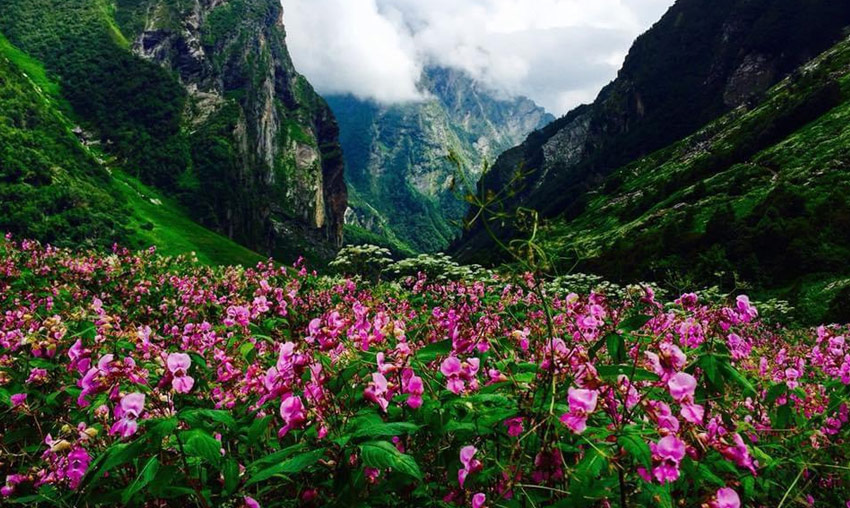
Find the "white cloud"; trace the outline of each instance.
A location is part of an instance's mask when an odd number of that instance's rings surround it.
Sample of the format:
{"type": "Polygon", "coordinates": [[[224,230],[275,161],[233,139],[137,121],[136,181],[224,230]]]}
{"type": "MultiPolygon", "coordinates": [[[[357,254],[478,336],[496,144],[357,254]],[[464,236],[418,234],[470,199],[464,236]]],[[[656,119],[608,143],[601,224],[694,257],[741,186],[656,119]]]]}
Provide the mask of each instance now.
{"type": "Polygon", "coordinates": [[[527,95],[556,114],[562,114],[580,103],[591,101],[602,87],[615,76],[632,41],[662,15],[674,0],[475,0],[283,0],[289,47],[297,66],[323,94],[345,93],[389,103],[416,99],[420,96],[415,87],[424,65],[435,64],[463,69],[481,81],[505,93],[527,95]]]}

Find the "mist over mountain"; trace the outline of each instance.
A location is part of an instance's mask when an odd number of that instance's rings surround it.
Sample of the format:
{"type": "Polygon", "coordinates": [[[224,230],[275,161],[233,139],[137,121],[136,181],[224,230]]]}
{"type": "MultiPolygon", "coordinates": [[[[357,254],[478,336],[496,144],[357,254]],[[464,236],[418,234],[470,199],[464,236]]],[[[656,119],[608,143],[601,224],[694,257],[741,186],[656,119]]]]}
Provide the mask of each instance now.
{"type": "Polygon", "coordinates": [[[326,97],[340,124],[340,139],[345,159],[350,202],[346,217],[350,240],[367,235],[386,239],[389,246],[402,251],[432,252],[443,249],[460,233],[460,222],[468,208],[463,196],[472,190],[485,165],[493,162],[500,153],[523,139],[529,133],[555,119],[527,98],[500,98],[498,93],[478,83],[463,72],[445,68],[431,67],[426,69],[418,86],[423,99],[396,105],[385,105],[347,95],[326,97]],[[448,158],[452,154],[462,162],[460,168],[448,158]]]}

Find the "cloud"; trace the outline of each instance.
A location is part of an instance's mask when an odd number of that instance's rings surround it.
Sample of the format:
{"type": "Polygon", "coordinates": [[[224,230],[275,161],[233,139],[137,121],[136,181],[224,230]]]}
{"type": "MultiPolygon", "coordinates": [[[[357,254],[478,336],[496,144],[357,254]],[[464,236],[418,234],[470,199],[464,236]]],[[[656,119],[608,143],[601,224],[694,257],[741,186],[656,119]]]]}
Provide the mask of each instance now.
{"type": "Polygon", "coordinates": [[[417,60],[413,40],[388,18],[380,13],[374,0],[286,0],[284,4],[284,20],[287,30],[287,44],[299,70],[324,94],[350,93],[362,98],[371,98],[384,102],[408,101],[422,98],[416,84],[421,74],[421,65],[417,60]]]}
{"type": "Polygon", "coordinates": [[[615,76],[632,41],[664,13],[673,0],[444,0],[283,0],[289,46],[297,67],[324,94],[347,93],[385,103],[414,100],[422,97],[415,87],[424,65],[439,65],[462,69],[484,83],[506,94],[528,96],[554,113],[562,114],[580,103],[591,101],[602,87],[615,76]]]}

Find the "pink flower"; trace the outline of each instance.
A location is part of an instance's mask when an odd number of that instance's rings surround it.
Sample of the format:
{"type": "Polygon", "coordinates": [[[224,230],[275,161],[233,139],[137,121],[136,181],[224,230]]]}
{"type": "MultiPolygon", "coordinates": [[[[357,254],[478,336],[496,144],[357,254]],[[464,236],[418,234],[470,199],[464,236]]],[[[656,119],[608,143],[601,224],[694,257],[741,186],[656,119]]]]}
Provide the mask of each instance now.
{"type": "Polygon", "coordinates": [[[289,431],[300,426],[306,419],[303,403],[299,396],[287,395],[282,401],[280,407],[280,414],[286,425],[281,428],[278,434],[281,437],[285,436],[289,431]]]}
{"type": "Polygon", "coordinates": [[[404,393],[410,394],[406,402],[408,406],[415,410],[421,407],[423,401],[422,396],[424,392],[424,386],[422,378],[415,375],[412,369],[405,369],[402,373],[402,382],[404,393]]]}
{"type": "Polygon", "coordinates": [[[261,508],[261,505],[254,499],[248,496],[244,496],[243,499],[243,504],[244,508],[261,508]]]}
{"type": "Polygon", "coordinates": [[[741,504],[740,499],[736,491],[727,487],[718,489],[714,499],[710,504],[710,508],[740,508],[741,504]]]}
{"type": "Polygon", "coordinates": [[[40,384],[45,382],[48,378],[48,374],[46,370],[42,368],[35,368],[31,370],[29,375],[26,381],[27,384],[40,384]]]}
{"type": "Polygon", "coordinates": [[[758,317],[758,311],[750,302],[748,296],[744,295],[739,295],[736,300],[736,309],[743,322],[747,323],[758,317]]]}
{"type": "Polygon", "coordinates": [[[172,387],[179,393],[188,393],[192,388],[194,384],[194,378],[186,374],[191,364],[191,359],[188,354],[180,353],[173,353],[168,355],[166,362],[168,369],[173,376],[172,383],[172,387]]]}
{"type": "Polygon", "coordinates": [[[75,489],[78,487],[86,472],[91,461],[91,458],[85,449],[81,447],[75,447],[68,456],[68,461],[65,470],[65,474],[69,480],[70,488],[75,489]]]}
{"type": "Polygon", "coordinates": [[[143,411],[145,399],[145,395],[141,393],[136,392],[125,395],[121,400],[120,405],[115,408],[115,415],[119,420],[114,423],[110,429],[109,435],[120,434],[122,438],[126,438],[134,434],[137,429],[137,420],[143,411]]]}
{"type": "Polygon", "coordinates": [[[705,408],[701,405],[690,403],[682,404],[681,416],[687,421],[693,424],[698,425],[703,423],[705,408]]]}
{"type": "Polygon", "coordinates": [[[384,375],[378,372],[372,373],[372,381],[364,391],[364,397],[369,400],[378,404],[384,412],[386,412],[389,402],[386,396],[388,392],[388,382],[384,375]]]}
{"type": "Polygon", "coordinates": [[[756,475],[757,462],[753,460],[749,453],[749,451],[740,434],[734,434],[733,437],[734,444],[726,447],[720,450],[724,457],[733,462],[740,467],[743,467],[751,471],[752,475],[756,475]]]}
{"type": "Polygon", "coordinates": [[[25,393],[19,393],[11,395],[10,399],[12,407],[15,408],[25,404],[28,395],[25,393]]]}
{"type": "Polygon", "coordinates": [[[367,483],[373,484],[377,484],[380,474],[380,470],[375,468],[369,467],[364,467],[364,475],[367,483]]]}
{"type": "Polygon", "coordinates": [[[474,390],[478,388],[478,381],[476,377],[480,366],[480,360],[477,358],[470,358],[463,362],[455,356],[450,356],[443,361],[440,368],[441,372],[447,379],[447,389],[455,394],[459,394],[465,391],[468,383],[469,389],[474,390]]]}
{"type": "Polygon", "coordinates": [[[664,485],[667,481],[676,481],[679,477],[679,464],[684,457],[686,452],[685,445],[680,439],[673,435],[669,435],[660,439],[657,443],[650,443],[650,448],[652,452],[655,465],[652,472],[656,480],[664,485]]]}
{"type": "Polygon", "coordinates": [[[671,395],[676,402],[681,402],[693,399],[694,394],[697,383],[696,379],[692,375],[682,372],[680,372],[673,376],[668,382],[668,387],[671,395]]]}
{"type": "Polygon", "coordinates": [[[16,474],[7,475],[5,484],[0,490],[0,494],[3,497],[7,497],[11,496],[14,492],[15,486],[25,481],[27,476],[16,474]]]}
{"type": "Polygon", "coordinates": [[[660,376],[662,380],[666,380],[672,375],[680,370],[686,365],[687,357],[678,346],[667,343],[662,343],[659,347],[659,354],[648,351],[644,353],[654,372],[660,376]]]}
{"type": "Polygon", "coordinates": [[[583,389],[578,389],[570,387],[568,391],[569,411],[561,416],[560,421],[572,431],[577,434],[583,433],[586,428],[586,424],[588,417],[596,408],[599,393],[595,390],[583,389]]]}
{"type": "Polygon", "coordinates": [[[486,494],[479,492],[473,496],[471,504],[472,508],[484,508],[486,500],[486,494]]]}
{"type": "Polygon", "coordinates": [[[523,417],[515,417],[517,418],[512,418],[505,421],[504,425],[508,427],[508,435],[512,437],[516,437],[520,435],[523,431],[523,417]]]}
{"type": "Polygon", "coordinates": [[[462,448],[460,452],[460,459],[464,467],[458,471],[458,482],[462,488],[468,475],[480,470],[482,468],[482,464],[477,460],[473,458],[477,451],[477,449],[473,446],[469,445],[462,448]]]}

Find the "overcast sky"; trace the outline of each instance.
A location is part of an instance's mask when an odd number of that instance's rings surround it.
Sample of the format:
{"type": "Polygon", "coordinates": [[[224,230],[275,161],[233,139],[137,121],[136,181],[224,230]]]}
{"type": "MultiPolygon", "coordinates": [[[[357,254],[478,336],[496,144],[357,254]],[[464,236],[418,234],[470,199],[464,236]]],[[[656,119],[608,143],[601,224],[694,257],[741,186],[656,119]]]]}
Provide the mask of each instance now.
{"type": "Polygon", "coordinates": [[[661,17],[674,0],[282,0],[289,48],[297,69],[323,94],[351,93],[361,98],[391,103],[422,99],[416,84],[424,65],[436,64],[465,70],[484,83],[507,94],[528,96],[554,114],[561,115],[577,105],[592,101],[601,88],[614,78],[633,40],[661,17]]]}

